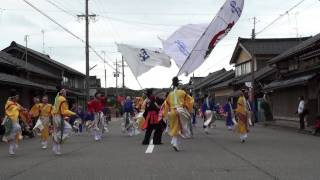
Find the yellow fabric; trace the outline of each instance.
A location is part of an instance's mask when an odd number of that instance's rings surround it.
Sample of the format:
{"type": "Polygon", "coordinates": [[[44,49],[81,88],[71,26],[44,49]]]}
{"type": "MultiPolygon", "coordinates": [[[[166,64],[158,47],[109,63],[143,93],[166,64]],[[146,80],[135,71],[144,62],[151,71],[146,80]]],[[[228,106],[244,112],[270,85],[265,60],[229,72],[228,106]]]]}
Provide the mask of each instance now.
{"type": "Polygon", "coordinates": [[[37,103],[35,104],[34,104],[30,110],[31,117],[34,118],[39,117],[40,110],[42,105],[41,103],[37,103]]]}
{"type": "Polygon", "coordinates": [[[247,133],[247,127],[245,123],[241,121],[240,121],[237,126],[238,126],[238,133],[243,134],[247,133]]]}
{"type": "Polygon", "coordinates": [[[54,107],[50,104],[41,104],[41,111],[40,116],[43,117],[51,117],[53,108],[54,107]]]}
{"type": "Polygon", "coordinates": [[[140,108],[141,110],[144,102],[144,99],[141,97],[137,97],[136,100],[135,105],[136,103],[136,109],[140,110],[140,108]]]}
{"type": "Polygon", "coordinates": [[[170,119],[169,124],[169,129],[170,127],[169,135],[172,136],[177,136],[181,130],[180,123],[178,118],[179,114],[173,109],[173,111],[172,109],[168,115],[169,121],[170,119]]]}
{"type": "MultiPolygon", "coordinates": [[[[136,103],[136,108],[140,111],[138,112],[143,113],[145,111],[146,103],[147,100],[145,98],[145,100],[141,97],[139,97],[135,100],[137,100],[136,103]]],[[[137,123],[139,128],[142,129],[143,129],[143,126],[145,122],[145,119],[142,114],[141,116],[137,118],[136,123],[137,123]]]]}
{"type": "Polygon", "coordinates": [[[189,95],[183,90],[176,89],[178,90],[172,91],[170,92],[166,99],[166,101],[170,104],[170,108],[185,107],[190,113],[192,110],[194,101],[192,97],[189,95]],[[176,104],[175,102],[175,96],[177,100],[176,104]]]}
{"type": "Polygon", "coordinates": [[[52,115],[53,107],[51,104],[42,104],[41,109],[41,113],[40,115],[43,120],[43,122],[42,120],[44,128],[41,132],[41,140],[43,141],[47,141],[49,138],[49,119],[52,115]]]}
{"type": "Polygon", "coordinates": [[[244,134],[248,132],[247,116],[248,112],[246,104],[246,101],[244,96],[240,96],[238,99],[237,104],[236,113],[238,120],[237,128],[236,128],[240,134],[244,134]]]}
{"type": "Polygon", "coordinates": [[[238,123],[236,128],[238,132],[238,133],[242,134],[246,134],[248,131],[248,124],[247,117],[246,115],[238,114],[238,123]]]}
{"type": "Polygon", "coordinates": [[[44,128],[41,132],[41,138],[44,142],[45,141],[49,139],[49,124],[44,124],[44,128]]]}
{"type": "Polygon", "coordinates": [[[20,120],[21,120],[27,124],[31,123],[31,117],[28,111],[26,110],[22,110],[22,112],[21,110],[19,114],[20,120]]]}
{"type": "Polygon", "coordinates": [[[247,115],[247,110],[245,97],[244,96],[240,96],[238,99],[237,104],[236,112],[244,115],[247,115]]]}
{"type": "Polygon", "coordinates": [[[163,107],[162,116],[164,118],[167,116],[170,108],[170,106],[167,100],[165,100],[162,106],[163,107]]]}
{"type": "Polygon", "coordinates": [[[145,119],[142,115],[142,117],[138,118],[136,122],[137,122],[139,128],[142,129],[143,129],[144,121],[145,123],[145,119]]]}
{"type": "Polygon", "coordinates": [[[190,113],[191,112],[193,107],[194,99],[185,92],[186,91],[176,89],[176,90],[170,92],[165,101],[163,105],[164,105],[163,116],[164,117],[168,116],[169,121],[170,119],[169,125],[170,129],[169,134],[172,136],[177,136],[181,130],[179,119],[179,115],[175,109],[179,107],[183,107],[187,109],[190,113]],[[175,102],[175,98],[176,96],[176,100],[175,102]]]}
{"type": "Polygon", "coordinates": [[[20,112],[22,109],[21,105],[10,100],[9,99],[6,103],[5,108],[6,117],[7,115],[12,121],[14,123],[18,122],[18,120],[20,112]]]}
{"type": "Polygon", "coordinates": [[[65,97],[61,96],[59,96],[56,103],[55,102],[53,113],[55,115],[60,114],[60,115],[69,117],[70,116],[75,115],[75,113],[69,110],[69,108],[65,97]]]}

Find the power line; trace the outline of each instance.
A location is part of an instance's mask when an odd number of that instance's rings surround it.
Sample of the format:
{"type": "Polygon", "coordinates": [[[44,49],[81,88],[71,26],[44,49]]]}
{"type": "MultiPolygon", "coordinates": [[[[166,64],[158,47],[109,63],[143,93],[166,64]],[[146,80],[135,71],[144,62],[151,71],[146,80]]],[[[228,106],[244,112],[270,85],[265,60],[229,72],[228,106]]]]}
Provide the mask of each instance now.
{"type": "Polygon", "coordinates": [[[302,14],[309,11],[306,11],[312,8],[316,8],[316,6],[314,5],[318,4],[319,6],[320,1],[319,0],[315,0],[315,2],[314,2],[305,8],[301,10],[300,8],[299,13],[300,14],[302,14]]]}
{"type": "MultiPolygon", "coordinates": [[[[111,27],[111,25],[109,29],[106,24],[102,23],[101,28],[102,26],[102,29],[106,31],[108,34],[108,32],[112,34],[112,37],[115,43],[116,42],[118,41],[116,39],[119,37],[111,27]]],[[[102,8],[103,4],[98,0],[93,1],[95,2],[97,10],[101,12],[102,12],[103,9],[102,8]]]]}
{"type": "Polygon", "coordinates": [[[112,17],[108,16],[100,15],[100,17],[109,19],[110,20],[118,21],[127,23],[136,24],[148,25],[153,26],[163,26],[170,27],[168,26],[174,27],[178,27],[183,25],[166,24],[152,23],[150,23],[138,21],[127,20],[119,18],[112,17]]]}
{"type": "MultiPolygon", "coordinates": [[[[48,48],[59,49],[81,49],[85,47],[80,46],[48,46],[48,48]]],[[[111,54],[119,54],[119,52],[117,51],[112,51],[104,50],[106,53],[111,54]]],[[[89,51],[92,52],[94,51],[89,51]]]]}
{"type": "Polygon", "coordinates": [[[216,66],[216,65],[221,64],[221,60],[222,61],[231,55],[227,55],[221,58],[215,63],[203,71],[198,73],[196,76],[199,76],[203,73],[205,73],[209,71],[210,70],[212,70],[210,69],[216,66]]]}
{"type": "MultiPolygon", "coordinates": [[[[213,15],[213,14],[209,12],[199,13],[173,13],[155,12],[149,12],[145,13],[135,12],[117,12],[105,11],[101,11],[101,13],[105,15],[112,14],[122,15],[139,16],[209,16],[213,15]]],[[[2,8],[3,10],[14,11],[31,11],[33,10],[25,9],[24,9],[6,8],[2,8]]],[[[67,10],[66,8],[62,8],[68,11],[76,13],[80,12],[79,10],[71,9],[67,10]]],[[[46,12],[60,12],[62,11],[45,9],[46,12]]],[[[63,1],[66,2],[68,1],[63,1]]],[[[57,4],[56,2],[55,4],[57,4]]],[[[61,8],[61,5],[60,6],[61,8]]]]}
{"type": "Polygon", "coordinates": [[[273,25],[275,23],[286,15],[290,13],[289,12],[296,8],[297,7],[305,1],[306,0],[302,0],[296,4],[284,13],[279,15],[279,17],[278,17],[266,26],[261,30],[255,34],[257,35],[263,32],[273,25]]]}
{"type": "MultiPolygon", "coordinates": [[[[52,18],[36,7],[32,4],[26,0],[22,0],[26,3],[31,7],[47,18],[54,23],[60,27],[65,31],[74,37],[79,40],[83,43],[84,43],[85,45],[86,41],[82,39],[78,36],[62,25],[52,18]]],[[[104,60],[102,56],[91,46],[89,44],[89,48],[104,62],[111,68],[114,69],[114,67],[108,63],[108,62],[104,60]]],[[[108,57],[106,57],[109,59],[112,59],[108,57]]]]}
{"type": "Polygon", "coordinates": [[[54,6],[61,11],[67,14],[76,18],[78,17],[76,15],[71,13],[58,5],[50,0],[46,0],[47,2],[54,6]]]}
{"type": "Polygon", "coordinates": [[[84,12],[84,8],[81,12],[79,9],[80,6],[82,8],[85,7],[84,1],[80,0],[75,0],[77,1],[77,5],[80,5],[78,6],[74,6],[75,4],[71,2],[69,1],[71,0],[59,0],[61,1],[57,0],[55,1],[59,2],[60,6],[64,7],[65,10],[70,11],[70,9],[68,8],[75,9],[74,12],[76,14],[80,14],[84,12]]]}
{"type": "MultiPolygon", "coordinates": [[[[188,24],[188,21],[187,23],[179,24],[167,24],[157,23],[145,22],[133,20],[129,20],[115,17],[103,15],[102,16],[100,12],[99,18],[100,16],[103,19],[107,19],[113,21],[121,22],[124,23],[137,25],[137,23],[140,27],[140,25],[144,25],[146,27],[154,26],[155,29],[155,26],[159,26],[159,27],[161,26],[165,28],[172,27],[172,28],[176,28],[182,26],[186,24],[188,24]]],[[[248,19],[241,19],[238,21],[246,21],[250,19],[248,19]]]]}
{"type": "MultiPolygon", "coordinates": [[[[16,9],[8,8],[4,8],[1,10],[12,11],[18,11],[31,12],[35,12],[33,10],[25,9],[16,9]]],[[[46,9],[43,11],[49,12],[56,13],[60,13],[62,12],[58,10],[54,10],[46,9]]],[[[72,10],[68,10],[71,12],[76,12],[78,11],[72,10]]]]}
{"type": "Polygon", "coordinates": [[[214,14],[209,12],[199,13],[175,13],[159,12],[147,12],[143,13],[139,12],[117,12],[107,11],[103,11],[100,13],[107,15],[107,14],[111,14],[128,15],[147,16],[211,16],[214,14]]]}

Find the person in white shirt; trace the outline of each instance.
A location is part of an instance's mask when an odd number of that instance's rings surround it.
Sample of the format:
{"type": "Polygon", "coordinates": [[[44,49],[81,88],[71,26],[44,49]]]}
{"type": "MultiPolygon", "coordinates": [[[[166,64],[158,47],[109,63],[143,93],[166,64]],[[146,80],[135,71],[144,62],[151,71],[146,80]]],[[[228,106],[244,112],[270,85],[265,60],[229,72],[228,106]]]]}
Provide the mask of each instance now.
{"type": "Polygon", "coordinates": [[[305,124],[304,120],[305,114],[305,105],[304,98],[305,97],[301,96],[299,98],[299,103],[297,112],[299,116],[300,124],[300,128],[301,130],[305,129],[305,124]]]}

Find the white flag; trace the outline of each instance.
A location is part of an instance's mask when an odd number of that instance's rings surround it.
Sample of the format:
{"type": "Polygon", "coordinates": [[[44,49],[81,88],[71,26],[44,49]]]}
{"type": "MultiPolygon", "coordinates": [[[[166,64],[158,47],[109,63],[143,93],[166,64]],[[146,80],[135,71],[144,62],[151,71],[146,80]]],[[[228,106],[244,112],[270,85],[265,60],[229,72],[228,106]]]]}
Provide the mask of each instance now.
{"type": "MultiPolygon", "coordinates": [[[[173,42],[180,42],[175,44],[178,46],[179,51],[174,52],[180,55],[173,55],[167,54],[173,57],[181,57],[183,52],[189,55],[184,59],[183,64],[179,71],[178,75],[184,74],[190,74],[202,64],[208,56],[219,41],[228,34],[228,33],[240,17],[241,15],[244,3],[244,0],[226,0],[226,1],[219,11],[215,18],[212,21],[206,28],[197,40],[190,43],[190,38],[185,39],[183,38],[179,39],[179,36],[175,36],[178,38],[173,42]],[[186,48],[180,48],[182,47],[188,47],[186,48]],[[190,46],[192,50],[190,52],[190,46]]],[[[191,36],[195,37],[198,36],[191,33],[182,36],[191,36]]],[[[176,32],[177,34],[182,33],[186,33],[184,32],[176,32]]],[[[167,51],[165,48],[165,52],[167,51]]]]}
{"type": "Polygon", "coordinates": [[[165,54],[162,53],[158,50],[151,50],[144,48],[140,48],[124,44],[117,44],[118,48],[118,49],[123,56],[125,60],[129,66],[135,77],[137,77],[148,71],[153,68],[153,67],[158,66],[170,67],[171,65],[170,57],[165,54]]]}
{"type": "Polygon", "coordinates": [[[173,33],[167,40],[163,41],[162,42],[164,50],[164,54],[165,53],[171,57],[175,62],[180,69],[192,50],[195,46],[197,42],[208,26],[208,24],[189,24],[183,26],[173,33]]]}

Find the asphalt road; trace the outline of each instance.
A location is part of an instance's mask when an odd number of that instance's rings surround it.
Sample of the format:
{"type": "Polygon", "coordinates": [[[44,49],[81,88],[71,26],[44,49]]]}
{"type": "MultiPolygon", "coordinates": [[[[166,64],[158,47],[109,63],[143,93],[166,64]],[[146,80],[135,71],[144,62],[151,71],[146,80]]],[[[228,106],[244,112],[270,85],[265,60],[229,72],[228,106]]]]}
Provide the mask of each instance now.
{"type": "Polygon", "coordinates": [[[87,180],[91,179],[116,180],[189,180],[218,179],[234,180],[266,180],[270,179],[291,180],[320,180],[320,138],[303,134],[293,131],[257,126],[251,129],[248,140],[242,144],[235,133],[227,130],[222,122],[218,122],[216,128],[212,129],[209,135],[204,134],[200,126],[195,129],[195,138],[183,140],[181,152],[174,152],[171,146],[169,137],[165,134],[163,139],[164,145],[155,146],[152,153],[145,153],[148,146],[141,145],[143,135],[129,137],[120,133],[120,121],[113,121],[110,126],[110,131],[101,142],[94,142],[93,137],[86,133],[72,136],[63,146],[62,155],[58,157],[52,153],[51,149],[45,150],[40,149],[39,139],[27,139],[23,141],[14,157],[8,155],[6,144],[0,143],[0,180],[22,180],[35,179],[40,180],[44,179],[49,180],[87,180]]]}

